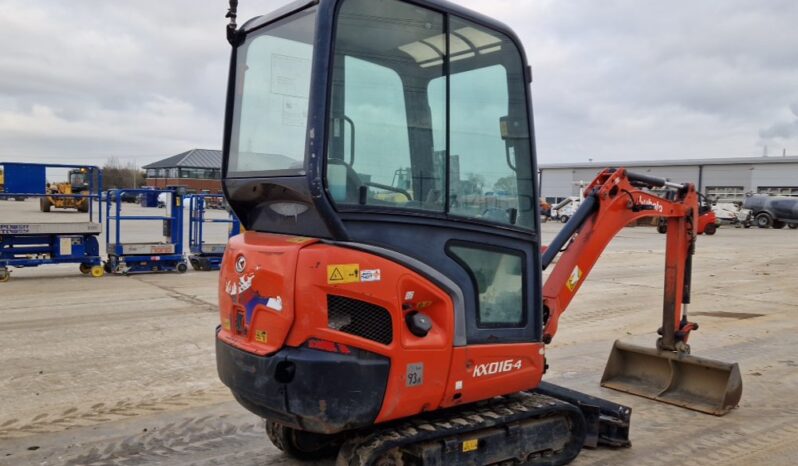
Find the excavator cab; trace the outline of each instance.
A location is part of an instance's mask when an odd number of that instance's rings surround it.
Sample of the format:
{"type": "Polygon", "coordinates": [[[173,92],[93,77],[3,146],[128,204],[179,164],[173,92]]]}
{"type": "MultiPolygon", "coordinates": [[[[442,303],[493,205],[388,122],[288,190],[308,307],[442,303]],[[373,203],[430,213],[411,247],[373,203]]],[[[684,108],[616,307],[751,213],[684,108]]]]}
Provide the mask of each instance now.
{"type": "Polygon", "coordinates": [[[341,239],[359,235],[363,218],[379,229],[397,219],[422,217],[447,222],[447,227],[458,227],[463,223],[506,229],[528,234],[536,229],[532,142],[527,90],[530,74],[519,45],[509,31],[485,18],[470,19],[464,9],[462,18],[440,11],[393,0],[350,0],[338,2],[307,2],[283,20],[256,19],[242,27],[233,39],[239,41],[232,73],[233,111],[229,113],[225,183],[234,205],[255,202],[274,186],[284,186],[285,203],[297,202],[285,215],[272,208],[241,211],[252,228],[341,239]],[[254,182],[264,190],[243,189],[254,182]],[[290,214],[298,208],[303,214],[290,214]]]}
{"type": "Polygon", "coordinates": [[[425,2],[426,6],[397,0],[344,0],[295,3],[275,13],[246,22],[231,38],[235,46],[231,72],[225,145],[224,188],[230,204],[247,230],[309,237],[382,247],[391,254],[434,267],[441,279],[456,282],[464,295],[455,338],[461,344],[470,343],[539,341],[541,324],[538,213],[535,179],[536,172],[529,99],[530,70],[519,42],[506,26],[446,2],[425,2]],[[485,313],[507,314],[503,320],[485,313]]]}

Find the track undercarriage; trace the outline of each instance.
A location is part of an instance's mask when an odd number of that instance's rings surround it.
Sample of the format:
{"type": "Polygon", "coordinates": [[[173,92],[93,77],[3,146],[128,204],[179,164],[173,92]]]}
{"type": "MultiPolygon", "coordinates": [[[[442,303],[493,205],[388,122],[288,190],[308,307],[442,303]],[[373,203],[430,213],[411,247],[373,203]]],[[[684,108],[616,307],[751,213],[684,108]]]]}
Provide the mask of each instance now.
{"type": "Polygon", "coordinates": [[[628,431],[631,412],[629,408],[545,383],[537,391],[517,393],[470,405],[418,416],[364,432],[331,437],[294,431],[267,420],[267,432],[277,447],[293,455],[306,459],[337,454],[336,466],[425,466],[455,464],[493,465],[554,465],[567,464],[575,458],[583,446],[594,447],[601,445],[616,447],[629,447],[628,431]]]}

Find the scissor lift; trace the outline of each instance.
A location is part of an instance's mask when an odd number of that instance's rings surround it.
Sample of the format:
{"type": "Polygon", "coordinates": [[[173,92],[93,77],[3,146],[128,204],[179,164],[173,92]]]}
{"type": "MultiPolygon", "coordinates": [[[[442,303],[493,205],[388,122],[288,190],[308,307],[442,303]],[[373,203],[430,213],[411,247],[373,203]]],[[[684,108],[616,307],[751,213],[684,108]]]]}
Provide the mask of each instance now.
{"type": "Polygon", "coordinates": [[[106,200],[106,247],[108,256],[105,265],[105,272],[125,275],[138,273],[175,272],[183,273],[187,271],[187,265],[184,253],[183,226],[183,197],[174,190],[155,190],[159,193],[168,193],[170,200],[166,206],[166,215],[123,215],[122,210],[122,195],[127,194],[137,195],[151,193],[153,190],[137,189],[109,190],[106,200]],[[164,242],[122,242],[123,225],[127,225],[131,221],[162,221],[164,242]],[[113,224],[113,239],[111,234],[113,224]]]}
{"type": "Polygon", "coordinates": [[[10,280],[10,268],[34,267],[51,264],[77,263],[82,274],[100,277],[104,274],[97,237],[102,231],[101,216],[94,211],[93,200],[99,200],[102,187],[102,172],[97,166],[3,162],[4,180],[4,196],[20,199],[34,197],[89,198],[88,222],[14,222],[4,218],[0,220],[0,283],[10,280]],[[89,190],[79,194],[50,194],[46,192],[47,169],[84,169],[89,175],[89,190]]]}
{"type": "Polygon", "coordinates": [[[206,217],[206,213],[210,206],[223,205],[224,196],[220,194],[197,194],[189,197],[189,220],[189,246],[190,252],[189,261],[194,270],[205,271],[218,270],[226,247],[226,243],[210,243],[205,240],[207,232],[206,225],[211,224],[229,224],[228,238],[240,234],[240,223],[233,213],[229,213],[229,218],[224,219],[210,218],[206,217]]]}

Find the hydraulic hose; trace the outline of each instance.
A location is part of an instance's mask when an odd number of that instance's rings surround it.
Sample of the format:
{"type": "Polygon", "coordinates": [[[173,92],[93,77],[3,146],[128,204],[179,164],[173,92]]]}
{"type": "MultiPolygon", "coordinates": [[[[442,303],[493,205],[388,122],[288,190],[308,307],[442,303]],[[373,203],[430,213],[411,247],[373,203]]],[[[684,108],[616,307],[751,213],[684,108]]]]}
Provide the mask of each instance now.
{"type": "Polygon", "coordinates": [[[593,214],[598,205],[598,202],[595,194],[591,194],[585,198],[580,206],[570,219],[552,241],[542,256],[542,269],[545,270],[550,264],[560,251],[580,228],[584,224],[585,220],[593,214]]]}

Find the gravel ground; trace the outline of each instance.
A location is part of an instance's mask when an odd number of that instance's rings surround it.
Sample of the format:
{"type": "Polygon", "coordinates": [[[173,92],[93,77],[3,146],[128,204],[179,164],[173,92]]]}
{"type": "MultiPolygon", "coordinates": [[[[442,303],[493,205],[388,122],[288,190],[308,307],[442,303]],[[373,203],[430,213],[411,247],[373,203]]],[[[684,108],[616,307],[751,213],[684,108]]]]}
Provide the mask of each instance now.
{"type": "MultiPolygon", "coordinates": [[[[216,272],[105,277],[97,279],[82,276],[72,264],[14,271],[11,281],[0,286],[0,465],[142,465],[288,465],[301,464],[284,456],[267,442],[261,421],[238,406],[216,377],[213,341],[216,316],[217,276],[216,272]]],[[[715,417],[600,388],[598,382],[613,341],[618,338],[652,346],[660,319],[664,239],[651,228],[626,228],[610,246],[560,323],[560,331],[547,353],[551,367],[546,380],[633,406],[632,449],[584,451],[574,465],[608,464],[798,464],[798,387],[798,272],[798,231],[721,228],[714,237],[700,237],[695,261],[692,314],[702,327],[691,339],[693,354],[740,363],[745,388],[740,407],[725,417],[715,417]]],[[[85,221],[78,213],[38,214],[36,203],[0,201],[0,221],[85,221]]],[[[130,228],[131,241],[150,240],[146,224],[130,228]]],[[[546,223],[543,236],[549,240],[560,226],[546,223]]]]}

